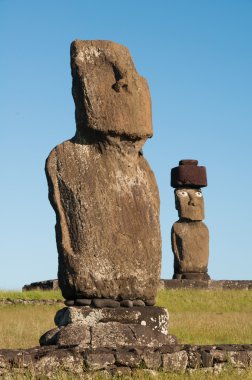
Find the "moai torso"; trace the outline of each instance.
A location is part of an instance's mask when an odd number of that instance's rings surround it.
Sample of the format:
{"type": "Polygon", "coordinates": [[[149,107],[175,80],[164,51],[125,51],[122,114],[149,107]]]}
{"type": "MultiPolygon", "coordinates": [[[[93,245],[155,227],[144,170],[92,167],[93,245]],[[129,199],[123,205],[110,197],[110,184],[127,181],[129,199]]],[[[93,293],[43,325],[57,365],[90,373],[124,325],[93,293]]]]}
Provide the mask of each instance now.
{"type": "Polygon", "coordinates": [[[177,273],[203,273],[207,272],[208,261],[209,253],[209,234],[207,226],[203,222],[199,221],[189,222],[177,221],[179,222],[174,223],[172,229],[172,248],[174,255],[174,271],[177,273]]]}
{"type": "Polygon", "coordinates": [[[179,220],[173,225],[171,233],[172,248],[174,255],[174,278],[201,279],[209,279],[207,272],[208,268],[209,248],[209,234],[207,226],[202,221],[204,218],[204,201],[200,186],[206,186],[206,180],[205,167],[197,167],[197,161],[191,160],[182,160],[179,167],[173,169],[172,176],[172,186],[175,187],[175,198],[176,208],[179,214],[179,220]]]}
{"type": "Polygon", "coordinates": [[[161,259],[161,242],[159,222],[159,194],[154,175],[140,151],[146,139],[152,135],[150,97],[147,82],[137,73],[127,48],[108,41],[74,41],[71,48],[71,59],[73,82],[73,94],[75,102],[77,131],[74,138],[55,147],[47,158],[46,169],[49,187],[49,197],[57,216],[56,233],[59,261],[58,277],[63,296],[67,299],[88,298],[136,299],[149,300],[155,298],[159,280],[161,259]]]}

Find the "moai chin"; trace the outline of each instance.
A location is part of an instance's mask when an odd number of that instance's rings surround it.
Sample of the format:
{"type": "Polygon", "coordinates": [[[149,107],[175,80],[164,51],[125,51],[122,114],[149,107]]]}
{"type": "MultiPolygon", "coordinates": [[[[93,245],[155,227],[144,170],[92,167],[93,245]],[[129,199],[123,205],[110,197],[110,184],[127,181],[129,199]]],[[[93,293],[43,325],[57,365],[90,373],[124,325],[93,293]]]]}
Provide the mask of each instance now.
{"type": "Polygon", "coordinates": [[[198,166],[198,160],[181,160],[178,167],[171,169],[171,186],[175,188],[175,203],[179,216],[179,220],[173,224],[171,233],[172,247],[174,258],[174,279],[185,279],[206,280],[210,278],[207,273],[208,269],[209,247],[209,233],[206,225],[201,221],[205,218],[204,211],[204,200],[201,188],[207,186],[206,168],[202,166],[198,166]]]}
{"type": "Polygon", "coordinates": [[[161,241],[159,221],[159,193],[154,175],[142,154],[141,149],[147,138],[152,137],[151,101],[147,81],[137,73],[128,49],[121,45],[108,41],[87,41],[75,40],[71,46],[72,92],[75,103],[76,133],[72,139],[64,142],[53,149],[46,162],[46,171],[49,188],[49,198],[56,214],[56,236],[59,262],[58,271],[59,285],[68,304],[89,304],[104,299],[112,301],[141,301],[153,304],[159,281],[161,261],[161,241]]]}

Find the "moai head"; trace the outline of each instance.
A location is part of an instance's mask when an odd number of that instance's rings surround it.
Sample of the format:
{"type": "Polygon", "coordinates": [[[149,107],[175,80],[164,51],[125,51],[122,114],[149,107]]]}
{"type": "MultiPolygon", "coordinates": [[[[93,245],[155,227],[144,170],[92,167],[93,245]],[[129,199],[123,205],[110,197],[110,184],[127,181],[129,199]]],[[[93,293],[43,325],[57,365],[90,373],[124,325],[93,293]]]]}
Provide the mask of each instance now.
{"type": "Polygon", "coordinates": [[[207,186],[206,171],[205,167],[197,166],[198,162],[197,160],[181,160],[178,167],[173,168],[171,172],[171,186],[175,188],[175,204],[179,214],[179,219],[187,219],[193,221],[199,221],[204,219],[204,201],[203,196],[201,191],[201,187],[207,186]]]}
{"type": "Polygon", "coordinates": [[[89,41],[75,40],[71,45],[71,65],[73,81],[72,87],[72,91],[76,109],[75,113],[76,119],[77,133],[81,136],[86,137],[90,132],[97,136],[118,136],[123,139],[140,140],[144,142],[147,138],[152,136],[151,99],[147,81],[137,73],[128,48],[110,41],[89,41]]]}
{"type": "Polygon", "coordinates": [[[175,189],[175,204],[178,211],[179,217],[181,219],[188,219],[194,221],[199,221],[204,219],[204,201],[201,189],[181,188],[175,189]]]}

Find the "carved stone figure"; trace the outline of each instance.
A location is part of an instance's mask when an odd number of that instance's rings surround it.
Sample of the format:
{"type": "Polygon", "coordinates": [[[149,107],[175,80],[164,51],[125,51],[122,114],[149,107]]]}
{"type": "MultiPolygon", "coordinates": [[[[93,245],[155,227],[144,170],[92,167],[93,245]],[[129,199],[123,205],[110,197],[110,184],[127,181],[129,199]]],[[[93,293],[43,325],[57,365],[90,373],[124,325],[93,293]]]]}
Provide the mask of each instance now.
{"type": "Polygon", "coordinates": [[[46,162],[46,171],[49,188],[49,198],[56,214],[56,233],[59,261],[58,273],[59,285],[65,298],[71,303],[83,299],[141,300],[154,302],[159,281],[161,261],[161,241],[159,219],[159,193],[154,175],[142,154],[141,149],[147,138],[152,136],[151,101],[147,81],[137,73],[127,47],[108,41],[85,41],[75,40],[71,46],[71,63],[73,82],[72,90],[76,108],[76,135],[70,140],[64,142],[52,150],[46,162]]]}
{"type": "Polygon", "coordinates": [[[194,160],[181,160],[178,167],[172,169],[171,176],[171,186],[175,188],[175,203],[179,216],[179,220],[173,224],[171,235],[172,244],[172,248],[174,255],[174,274],[173,278],[178,279],[209,279],[208,272],[209,244],[209,234],[207,226],[202,221],[204,218],[204,201],[201,187],[207,186],[206,171],[205,167],[197,167],[198,161],[194,160]]]}
{"type": "Polygon", "coordinates": [[[159,221],[159,194],[154,175],[143,155],[141,149],[147,138],[152,136],[151,105],[149,90],[146,80],[138,75],[127,48],[109,41],[74,41],[71,46],[71,62],[73,81],[73,93],[76,109],[76,135],[70,140],[62,143],[52,150],[46,162],[46,170],[49,188],[49,198],[56,214],[56,234],[59,260],[58,279],[67,307],[59,311],[54,318],[57,327],[43,334],[40,340],[40,345],[75,346],[88,349],[119,347],[159,347],[165,344],[175,343],[176,339],[168,334],[168,313],[166,309],[154,307],[156,294],[159,283],[161,260],[161,241],[159,221]]]}

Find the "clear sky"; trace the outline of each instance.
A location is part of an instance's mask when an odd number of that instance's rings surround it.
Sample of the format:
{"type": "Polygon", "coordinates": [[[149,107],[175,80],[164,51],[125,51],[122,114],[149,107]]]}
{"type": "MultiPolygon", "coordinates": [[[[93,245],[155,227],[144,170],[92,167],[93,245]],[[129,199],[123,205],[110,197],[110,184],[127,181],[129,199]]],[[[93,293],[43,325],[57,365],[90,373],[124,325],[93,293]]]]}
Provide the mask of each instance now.
{"type": "Polygon", "coordinates": [[[107,39],[126,45],[130,50],[139,73],[148,80],[152,98],[154,136],[144,145],[144,154],[155,173],[159,187],[161,200],[161,222],[163,247],[162,278],[171,278],[173,273],[173,257],[170,245],[170,232],[172,224],[178,219],[174,204],[173,190],[170,186],[170,169],[178,164],[179,159],[191,158],[199,160],[199,164],[207,167],[208,187],[204,189],[206,216],[205,222],[210,230],[210,247],[209,274],[214,279],[251,279],[252,257],[252,203],[251,199],[252,179],[251,165],[252,117],[252,0],[91,0],[0,0],[0,156],[2,167],[1,173],[0,288],[21,288],[23,284],[57,277],[57,253],[54,232],[55,216],[47,198],[47,185],[44,173],[44,162],[51,149],[56,145],[73,136],[75,132],[74,105],[71,93],[71,80],[69,52],[70,42],[75,39],[107,39]]]}

